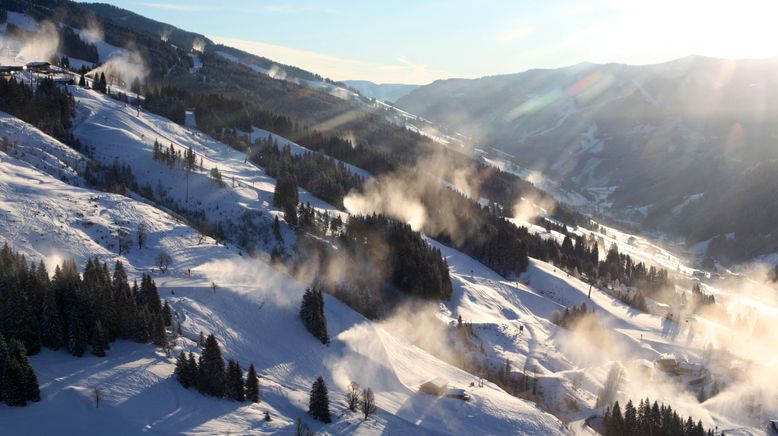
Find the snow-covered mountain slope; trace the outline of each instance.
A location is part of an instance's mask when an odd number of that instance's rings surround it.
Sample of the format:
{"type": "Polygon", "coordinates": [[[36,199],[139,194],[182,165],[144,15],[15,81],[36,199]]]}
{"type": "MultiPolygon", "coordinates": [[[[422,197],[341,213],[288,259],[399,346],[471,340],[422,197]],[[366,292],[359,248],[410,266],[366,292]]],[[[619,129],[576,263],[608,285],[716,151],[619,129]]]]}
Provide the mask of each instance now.
{"type": "MultiPolygon", "coordinates": [[[[265,223],[280,211],[271,206],[276,181],[259,168],[246,160],[246,155],[193,129],[184,127],[164,118],[132,107],[97,92],[72,86],[70,90],[78,101],[74,133],[82,142],[93,149],[94,157],[108,165],[115,159],[132,167],[139,184],[150,186],[158,197],[162,191],[171,203],[204,213],[211,222],[238,222],[243,219],[256,220],[265,223]],[[167,150],[172,144],[175,150],[182,153],[190,148],[194,151],[198,168],[189,174],[183,169],[170,168],[164,163],[153,159],[153,143],[158,141],[167,150]],[[209,174],[216,167],[222,178],[223,184],[217,183],[209,174]]],[[[300,189],[300,201],[335,216],[340,213],[337,209],[300,189]]],[[[260,246],[270,244],[270,234],[255,235],[260,246]]]]}
{"type": "Polygon", "coordinates": [[[773,120],[778,114],[773,102],[761,103],[766,96],[776,93],[774,74],[777,58],[733,60],[691,56],[655,65],[582,64],[556,69],[535,69],[516,74],[480,78],[440,80],[417,89],[395,102],[399,107],[466,134],[491,154],[494,161],[510,161],[520,167],[517,172],[536,175],[540,186],[563,201],[585,200],[576,203],[597,215],[608,215],[696,242],[732,232],[758,235],[726,253],[735,259],[739,249],[750,254],[737,260],[749,260],[753,251],[763,255],[777,250],[771,230],[776,212],[758,186],[774,192],[775,166],[766,164],[778,158],[773,120]]]}
{"type": "MultiPolygon", "coordinates": [[[[163,294],[184,319],[184,334],[192,339],[200,330],[216,333],[228,356],[259,365],[267,400],[255,407],[211,400],[181,389],[170,378],[170,361],[143,347],[126,344],[139,359],[119,364],[112,352],[103,364],[89,363],[89,368],[106,368],[93,374],[60,354],[48,352],[32,359],[42,375],[45,400],[70,399],[57,407],[75,414],[90,411],[88,393],[93,384],[115,385],[118,393],[107,396],[105,408],[114,410],[121,425],[147,425],[161,433],[230,431],[240,433],[289,430],[295,418],[304,414],[309,385],[321,373],[331,386],[331,398],[338,399],[351,379],[376,390],[381,413],[365,424],[338,405],[336,424],[318,428],[324,432],[461,433],[497,434],[512,433],[547,434],[563,430],[558,421],[488,383],[482,388],[468,388],[473,400],[467,403],[424,396],[415,392],[421,382],[440,375],[456,387],[466,388],[478,378],[439,360],[441,349],[418,343],[392,319],[378,324],[369,322],[334,299],[326,298],[332,345],[323,348],[301,327],[296,309],[304,286],[260,261],[214,243],[166,213],[142,202],[65,185],[34,167],[80,185],[72,171],[82,160],[76,153],[20,121],[0,117],[1,134],[19,142],[4,159],[4,216],[10,217],[0,231],[26,254],[59,258],[75,256],[82,265],[85,257],[96,254],[105,261],[120,258],[129,263],[131,275],[152,270],[154,256],[163,249],[174,255],[174,268],[168,275],[154,274],[163,294]],[[132,231],[140,220],[153,222],[153,237],[147,248],[117,255],[115,234],[120,227],[132,231]],[[276,419],[270,423],[260,420],[267,409],[276,419]],[[134,373],[149,368],[154,375],[134,373]],[[63,392],[81,392],[70,398],[63,392]],[[79,370],[80,377],[67,378],[79,370]],[[121,407],[128,402],[138,408],[121,407]],[[118,382],[119,374],[130,374],[118,382]]],[[[666,353],[674,353],[695,363],[704,361],[704,346],[731,332],[700,316],[681,326],[666,323],[661,317],[637,312],[595,288],[588,299],[589,285],[548,264],[534,261],[518,283],[507,280],[460,252],[430,240],[444,254],[450,266],[455,295],[438,309],[438,316],[451,324],[460,316],[472,326],[491,368],[498,369],[509,358],[515,375],[525,371],[538,377],[543,405],[568,421],[579,422],[595,412],[594,405],[612,362],[620,362],[630,369],[618,399],[650,397],[669,403],[680,412],[721,428],[758,428],[758,420],[724,410],[717,398],[700,405],[691,389],[653,368],[651,362],[666,353]],[[613,334],[613,347],[603,351],[579,334],[560,329],[551,322],[554,312],[586,302],[613,334]]],[[[276,181],[245,160],[244,155],[195,130],[132,108],[96,92],[70,87],[78,101],[74,134],[92,149],[96,160],[130,164],[137,179],[181,204],[186,201],[186,173],[152,159],[153,141],[182,150],[192,147],[204,166],[189,176],[189,201],[213,219],[237,219],[250,210],[268,219],[279,212],[269,204],[276,181]],[[218,167],[227,186],[220,186],[207,176],[210,168],[218,167]]],[[[667,252],[646,250],[652,246],[609,228],[607,237],[636,258],[641,251],[672,266],[678,261],[667,252]]],[[[330,213],[341,213],[302,191],[301,198],[330,213]]],[[[103,362],[92,356],[76,362],[103,362]]],[[[14,415],[8,425],[22,425],[14,415]]],[[[192,346],[182,339],[178,349],[192,346]]],[[[414,316],[400,321],[422,322],[414,316]]]]}
{"type": "MultiPolygon", "coordinates": [[[[184,337],[195,338],[200,331],[215,333],[227,357],[239,359],[243,367],[255,362],[262,377],[262,403],[251,405],[213,399],[182,389],[172,377],[173,361],[149,346],[118,341],[104,359],[90,356],[77,359],[60,352],[45,351],[31,358],[42,386],[42,402],[19,410],[0,406],[0,426],[14,433],[33,432],[136,434],[140,432],[219,434],[292,433],[295,419],[302,416],[314,430],[334,434],[354,433],[435,434],[562,434],[565,430],[560,422],[528,402],[514,398],[490,383],[471,391],[471,401],[432,397],[416,392],[420,383],[437,376],[447,379],[452,386],[466,388],[476,377],[445,363],[359,315],[328,295],[324,301],[332,343],[327,348],[314,339],[299,322],[298,307],[305,286],[257,259],[242,256],[238,250],[219,245],[154,206],[126,197],[98,192],[62,182],[25,161],[36,162],[43,153],[22,153],[18,159],[4,153],[0,162],[1,234],[11,245],[35,259],[46,258],[51,264],[72,256],[81,265],[91,256],[110,262],[121,258],[133,279],[141,272],[151,272],[161,292],[181,317],[184,337]],[[347,412],[341,401],[343,390],[352,379],[375,390],[380,412],[366,422],[347,412]],[[329,383],[335,422],[326,427],[304,417],[311,382],[321,374],[329,383]],[[141,221],[149,226],[147,245],[118,255],[114,234],[119,227],[134,230],[141,221]],[[175,261],[167,275],[154,270],[154,257],[161,251],[169,252],[175,261]],[[104,392],[99,409],[94,408],[91,395],[96,387],[104,392]],[[264,422],[264,411],[270,411],[273,421],[264,422]]],[[[247,183],[252,176],[272,193],[272,179],[262,179],[261,170],[250,168],[224,146],[202,136],[190,140],[191,132],[151,116],[136,122],[120,103],[79,94],[79,136],[90,141],[99,159],[126,158],[138,168],[152,167],[149,148],[137,135],[162,136],[178,144],[192,144],[214,164],[247,183]]],[[[30,146],[63,153],[67,148],[25,124],[25,135],[16,137],[30,146]]],[[[218,196],[210,191],[198,191],[223,209],[240,194],[218,196]]],[[[0,123],[0,136],[12,134],[21,121],[0,123]]],[[[195,349],[191,340],[178,339],[175,351],[195,349]]],[[[155,176],[163,183],[174,183],[160,174],[173,171],[159,167],[155,176]]],[[[67,162],[59,160],[55,174],[67,171],[67,162]]],[[[259,199],[242,199],[253,207],[260,207],[259,199]]]]}

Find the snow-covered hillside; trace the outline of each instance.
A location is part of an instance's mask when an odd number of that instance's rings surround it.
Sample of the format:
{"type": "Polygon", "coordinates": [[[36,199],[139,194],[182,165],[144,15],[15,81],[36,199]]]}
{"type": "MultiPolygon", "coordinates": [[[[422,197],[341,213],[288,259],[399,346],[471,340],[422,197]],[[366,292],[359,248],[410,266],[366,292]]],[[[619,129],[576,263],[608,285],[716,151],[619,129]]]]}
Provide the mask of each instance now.
{"type": "MultiPolygon", "coordinates": [[[[197,433],[203,434],[292,432],[295,419],[302,416],[314,430],[327,433],[462,434],[558,434],[566,431],[560,422],[528,402],[514,398],[492,384],[470,389],[471,401],[433,397],[417,392],[419,384],[434,377],[444,377],[452,386],[465,388],[477,378],[436,358],[329,297],[324,300],[332,344],[324,347],[304,329],[297,313],[304,285],[260,260],[242,255],[239,250],[214,243],[166,212],[140,200],[84,189],[74,174],[68,184],[51,176],[69,174],[80,159],[63,145],[17,120],[0,122],[0,136],[13,137],[21,145],[1,156],[0,181],[2,212],[0,234],[9,244],[34,259],[44,258],[52,264],[73,256],[81,266],[92,255],[109,262],[120,259],[127,264],[131,279],[150,271],[162,294],[181,317],[184,337],[195,338],[200,331],[215,333],[227,357],[239,359],[244,368],[254,362],[261,373],[262,403],[250,405],[212,399],[182,388],[172,377],[173,361],[149,346],[118,341],[105,358],[90,356],[77,359],[60,352],[45,351],[31,359],[41,382],[43,400],[22,410],[0,406],[0,426],[14,434],[33,432],[136,434],[147,431],[164,434],[197,433]],[[335,422],[327,427],[304,417],[311,382],[322,374],[330,386],[335,422]],[[344,388],[352,379],[376,391],[379,414],[365,422],[346,410],[341,400],[344,388]],[[116,233],[121,227],[133,232],[141,221],[149,226],[147,245],[118,255],[116,233]],[[169,252],[175,261],[167,275],[154,270],[154,257],[162,251],[169,252]],[[91,397],[96,387],[105,393],[99,409],[94,408],[91,397]],[[263,421],[265,411],[270,411],[273,421],[263,421]]],[[[94,92],[72,89],[79,101],[76,135],[93,148],[95,158],[108,163],[115,158],[132,165],[140,182],[162,184],[179,201],[183,198],[182,175],[152,160],[150,143],[155,139],[181,147],[193,146],[207,168],[217,164],[228,186],[222,188],[202,175],[191,175],[190,198],[199,198],[208,214],[230,214],[254,209],[269,215],[275,212],[267,204],[275,182],[223,144],[162,119],[136,111],[94,92]]],[[[191,340],[179,338],[175,351],[195,349],[191,340]]],[[[308,199],[319,208],[332,210],[331,206],[312,198],[308,199]]]]}

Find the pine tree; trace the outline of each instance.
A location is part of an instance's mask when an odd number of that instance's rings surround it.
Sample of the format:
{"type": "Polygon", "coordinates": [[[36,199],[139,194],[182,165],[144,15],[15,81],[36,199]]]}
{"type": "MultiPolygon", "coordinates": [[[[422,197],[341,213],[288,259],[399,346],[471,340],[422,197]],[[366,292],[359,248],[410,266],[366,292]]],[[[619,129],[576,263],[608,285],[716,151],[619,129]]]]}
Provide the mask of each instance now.
{"type": "Polygon", "coordinates": [[[91,342],[92,348],[92,353],[96,356],[100,357],[104,357],[106,354],[105,350],[108,345],[108,341],[105,333],[103,329],[102,325],[99,320],[95,322],[93,329],[91,342]]]}
{"type": "Polygon", "coordinates": [[[5,393],[8,389],[4,378],[9,361],[9,352],[4,337],[0,332],[0,401],[5,401],[5,393]]]}
{"type": "Polygon", "coordinates": [[[158,291],[155,283],[149,275],[143,273],[140,289],[138,296],[138,306],[147,308],[152,313],[159,313],[162,311],[162,307],[158,291]]]}
{"type": "Polygon", "coordinates": [[[99,86],[98,90],[103,93],[107,93],[107,83],[106,78],[104,73],[103,71],[100,75],[99,82],[99,86]]]}
{"type": "Polygon", "coordinates": [[[21,372],[21,376],[19,388],[24,401],[29,401],[36,402],[40,401],[40,392],[37,377],[32,367],[27,358],[27,354],[24,346],[22,342],[13,338],[9,344],[9,350],[10,358],[18,363],[21,372]]]}
{"type": "Polygon", "coordinates": [[[618,436],[624,434],[625,425],[624,421],[618,401],[616,401],[611,412],[611,417],[609,425],[606,431],[606,436],[618,436]]]}
{"type": "Polygon", "coordinates": [[[87,342],[86,333],[83,323],[78,311],[74,307],[71,311],[68,324],[68,350],[73,356],[82,357],[86,349],[87,342]]]}
{"type": "Polygon", "coordinates": [[[259,381],[254,364],[251,364],[248,370],[245,385],[245,395],[247,400],[254,403],[258,403],[260,399],[259,381]]]}
{"type": "Polygon", "coordinates": [[[203,351],[198,366],[197,386],[200,391],[205,394],[217,397],[224,397],[225,383],[225,372],[224,363],[219,345],[212,333],[207,337],[203,351]]]}
{"type": "Polygon", "coordinates": [[[329,423],[332,421],[329,406],[328,391],[324,380],[320,375],[313,384],[310,392],[309,409],[308,413],[314,418],[325,423],[329,423]]]}
{"type": "Polygon", "coordinates": [[[197,361],[193,353],[191,351],[188,356],[186,370],[186,376],[189,382],[190,386],[197,387],[197,379],[199,374],[199,370],[197,361]]]}
{"type": "Polygon", "coordinates": [[[41,321],[40,325],[42,345],[53,350],[57,350],[64,345],[64,336],[62,323],[59,310],[55,296],[53,291],[46,290],[43,300],[41,311],[41,321]]]}
{"type": "Polygon", "coordinates": [[[85,78],[83,74],[81,74],[80,77],[78,84],[79,87],[84,88],[86,87],[86,83],[85,78]]]}
{"type": "Polygon", "coordinates": [[[296,205],[290,202],[291,203],[286,203],[283,207],[284,214],[284,218],[290,228],[295,228],[298,226],[298,220],[297,209],[296,205]]]}
{"type": "Polygon", "coordinates": [[[300,312],[300,315],[307,330],[324,344],[329,342],[326,319],[324,313],[324,305],[322,293],[317,284],[313,286],[315,287],[307,289],[303,296],[300,312]]]}
{"type": "Polygon", "coordinates": [[[233,360],[229,360],[228,363],[226,386],[225,393],[228,398],[240,402],[245,401],[245,385],[242,373],[242,370],[238,362],[233,360]]]}
{"type": "Polygon", "coordinates": [[[177,359],[175,368],[174,373],[177,379],[182,386],[187,389],[192,386],[191,374],[189,369],[189,365],[187,357],[184,351],[181,352],[177,359]]]}
{"type": "Polygon", "coordinates": [[[163,347],[165,346],[167,341],[167,337],[163,319],[163,315],[160,313],[150,313],[148,318],[149,320],[149,325],[150,339],[156,346],[163,347]]]}
{"type": "Polygon", "coordinates": [[[624,411],[624,429],[627,435],[633,435],[637,434],[638,427],[637,426],[637,411],[633,404],[631,400],[629,400],[626,405],[624,411]]]}
{"type": "Polygon", "coordinates": [[[7,361],[2,384],[3,384],[4,401],[10,406],[25,406],[27,403],[24,393],[24,374],[22,369],[16,359],[10,358],[7,361]]]}
{"type": "Polygon", "coordinates": [[[162,315],[164,323],[164,326],[171,326],[172,322],[172,311],[166,299],[165,301],[162,310],[162,315]]]}

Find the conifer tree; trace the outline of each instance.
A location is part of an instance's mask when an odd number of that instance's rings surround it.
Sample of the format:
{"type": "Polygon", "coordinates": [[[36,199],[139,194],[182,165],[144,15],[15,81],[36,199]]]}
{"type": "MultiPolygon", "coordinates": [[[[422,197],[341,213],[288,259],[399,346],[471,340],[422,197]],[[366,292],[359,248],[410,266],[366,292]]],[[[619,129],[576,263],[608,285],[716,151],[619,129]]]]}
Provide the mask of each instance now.
{"type": "Polygon", "coordinates": [[[53,291],[45,290],[41,311],[41,325],[40,323],[42,345],[53,350],[57,350],[64,345],[64,335],[62,322],[56,299],[53,291]]]}
{"type": "Polygon", "coordinates": [[[95,356],[102,357],[106,356],[106,349],[108,345],[108,341],[105,333],[101,323],[98,319],[95,323],[93,330],[91,342],[92,348],[92,352],[95,356]]]}
{"type": "Polygon", "coordinates": [[[233,360],[229,360],[226,378],[227,376],[225,391],[225,395],[229,398],[235,401],[241,402],[245,400],[245,385],[242,373],[242,370],[238,362],[233,360]]]}
{"type": "Polygon", "coordinates": [[[187,373],[187,377],[189,381],[190,386],[197,387],[197,380],[199,372],[198,364],[194,354],[191,351],[188,356],[186,369],[187,373]]]}
{"type": "Polygon", "coordinates": [[[83,322],[78,311],[74,307],[71,311],[68,324],[68,351],[74,356],[79,357],[83,356],[87,344],[86,331],[83,325],[83,322]]]}
{"type": "Polygon", "coordinates": [[[162,347],[166,345],[167,337],[162,314],[158,312],[159,313],[149,313],[149,330],[152,342],[157,346],[162,347]]]}
{"type": "Polygon", "coordinates": [[[322,292],[315,283],[314,287],[307,289],[303,296],[300,312],[300,315],[307,330],[324,344],[329,342],[326,319],[324,313],[324,305],[322,292]]]}
{"type": "Polygon", "coordinates": [[[27,358],[27,354],[24,346],[22,342],[13,338],[9,344],[9,352],[10,358],[18,362],[22,376],[20,389],[25,401],[29,401],[36,402],[40,401],[40,392],[37,377],[32,367],[27,358]]]}
{"type": "Polygon", "coordinates": [[[325,423],[329,423],[332,421],[329,406],[328,391],[324,380],[320,375],[313,384],[310,392],[309,407],[308,413],[314,418],[325,423]]]}
{"type": "Polygon", "coordinates": [[[259,381],[254,364],[251,364],[248,370],[245,385],[245,395],[247,400],[254,403],[258,403],[260,399],[259,381]]]}
{"type": "Polygon", "coordinates": [[[162,315],[165,327],[166,326],[171,326],[172,322],[172,311],[166,299],[165,301],[162,310],[162,315]]]}
{"type": "Polygon", "coordinates": [[[181,352],[177,359],[175,368],[174,373],[177,379],[182,386],[187,389],[192,386],[192,381],[190,377],[191,374],[189,368],[188,360],[186,355],[184,351],[181,352]]]}
{"type": "Polygon", "coordinates": [[[219,345],[214,335],[210,333],[205,342],[205,346],[198,365],[197,387],[203,394],[219,397],[224,396],[225,384],[225,372],[224,363],[219,345]]]}
{"type": "Polygon", "coordinates": [[[5,379],[5,374],[8,366],[9,358],[9,352],[4,337],[0,332],[0,401],[5,401],[5,393],[7,390],[5,379]]]}

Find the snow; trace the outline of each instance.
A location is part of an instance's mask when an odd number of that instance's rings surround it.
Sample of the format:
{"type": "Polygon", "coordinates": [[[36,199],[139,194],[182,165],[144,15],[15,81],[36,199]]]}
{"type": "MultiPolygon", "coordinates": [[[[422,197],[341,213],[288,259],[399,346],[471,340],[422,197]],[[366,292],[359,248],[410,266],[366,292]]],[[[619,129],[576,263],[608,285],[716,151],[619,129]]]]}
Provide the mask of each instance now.
{"type": "MultiPolygon", "coordinates": [[[[262,376],[263,403],[252,405],[213,399],[182,389],[172,378],[172,361],[149,346],[117,342],[107,357],[74,359],[61,352],[45,351],[31,359],[41,382],[44,401],[21,410],[0,406],[0,426],[14,434],[27,430],[37,433],[62,432],[51,420],[34,417],[69,416],[67,433],[82,434],[93,430],[112,434],[163,433],[289,433],[301,415],[314,431],[327,433],[464,434],[566,434],[561,422],[529,402],[512,397],[493,384],[467,388],[477,377],[449,364],[397,333],[390,323],[372,323],[328,295],[325,306],[332,343],[324,347],[302,328],[297,311],[304,284],[264,262],[200,235],[176,217],[144,200],[87,190],[74,170],[83,166],[84,157],[31,126],[0,113],[0,134],[18,144],[0,155],[0,238],[34,259],[46,258],[51,265],[73,256],[81,266],[90,255],[105,261],[123,260],[133,278],[154,268],[154,256],[163,249],[174,257],[174,268],[167,274],[153,273],[162,294],[181,317],[184,336],[193,339],[200,331],[215,332],[227,357],[238,358],[244,368],[254,362],[262,376]],[[347,412],[339,400],[351,379],[375,390],[380,411],[366,423],[347,412]],[[309,384],[322,374],[329,386],[336,422],[326,427],[305,417],[309,384]],[[148,247],[117,255],[115,234],[119,229],[134,230],[141,221],[150,226],[148,247]],[[437,376],[446,380],[452,389],[466,389],[470,402],[418,394],[420,384],[437,376]],[[96,385],[106,390],[101,409],[94,409],[89,396],[96,385]],[[266,409],[274,418],[269,424],[262,420],[266,409]],[[219,284],[215,294],[210,283],[219,284]]],[[[662,316],[641,313],[553,265],[532,259],[528,270],[515,281],[504,278],[463,253],[428,238],[445,257],[450,267],[454,295],[437,306],[437,316],[450,326],[459,316],[472,325],[490,366],[497,369],[508,357],[516,374],[527,368],[538,374],[543,400],[577,432],[588,433],[584,420],[594,413],[594,402],[610,366],[616,359],[643,368],[668,352],[698,363],[710,337],[665,321],[662,316]],[[612,333],[619,355],[581,346],[579,334],[557,328],[551,321],[555,312],[585,303],[612,333]]],[[[74,135],[94,149],[94,158],[107,164],[115,159],[130,164],[141,185],[162,186],[180,204],[186,200],[185,173],[152,160],[152,143],[158,139],[163,147],[192,148],[205,166],[189,175],[189,201],[213,219],[237,219],[248,210],[268,219],[280,213],[271,205],[275,182],[263,169],[245,161],[245,155],[194,129],[193,114],[189,113],[184,127],[92,91],[69,87],[78,101],[74,135]],[[217,165],[227,185],[220,187],[206,175],[217,165]]],[[[645,238],[604,226],[602,234],[581,228],[571,229],[577,235],[602,237],[607,248],[613,243],[632,258],[691,275],[695,270],[684,265],[676,254],[645,238]]],[[[696,404],[668,387],[658,399],[721,429],[739,428],[748,425],[713,403],[696,404]]],[[[345,214],[301,189],[301,200],[331,214],[345,214]]],[[[275,134],[276,141],[296,154],[310,151],[275,134]]],[[[562,241],[562,234],[531,225],[529,230],[562,241]]],[[[189,340],[179,339],[176,350],[197,350],[189,340]]],[[[651,386],[673,386],[673,380],[657,377],[651,386]]],[[[273,134],[254,127],[252,138],[273,134]]],[[[625,388],[620,398],[636,397],[625,388]]],[[[356,172],[370,178],[371,174],[350,166],[356,172]]],[[[716,324],[698,317],[697,324],[716,324]]]]}
{"type": "MultiPolygon", "coordinates": [[[[61,351],[44,351],[31,359],[41,384],[43,400],[26,408],[12,409],[0,405],[0,426],[9,433],[114,434],[160,433],[164,434],[291,433],[299,416],[315,431],[330,434],[462,434],[565,434],[563,424],[531,403],[509,395],[491,383],[467,390],[471,401],[431,397],[417,392],[419,384],[435,376],[442,377],[458,388],[468,386],[474,376],[443,362],[380,325],[369,321],[331,297],[325,295],[325,308],[332,343],[325,347],[304,330],[297,310],[305,285],[258,259],[248,259],[235,248],[221,246],[155,206],[132,198],[98,192],[61,181],[48,174],[70,174],[68,156],[74,152],[30,126],[0,116],[0,135],[13,136],[31,151],[38,142],[42,151],[15,156],[0,154],[0,236],[32,259],[45,258],[54,263],[73,256],[80,265],[95,254],[101,261],[123,260],[132,279],[153,268],[153,257],[161,250],[171,253],[175,264],[167,274],[152,272],[161,294],[181,317],[185,338],[195,338],[200,331],[216,333],[226,357],[239,359],[244,368],[253,362],[261,375],[262,403],[237,403],[205,397],[182,388],[172,379],[173,362],[151,346],[119,341],[114,343],[107,357],[72,358],[61,351]],[[379,412],[366,423],[346,410],[340,399],[351,379],[375,390],[379,412]],[[323,375],[329,386],[335,423],[327,426],[306,417],[308,390],[317,375],[323,375]],[[118,255],[111,234],[119,227],[134,229],[140,221],[150,225],[148,246],[118,255]],[[94,407],[91,394],[97,386],[104,394],[99,409],[94,407]],[[274,418],[270,423],[263,420],[265,410],[274,418]],[[218,283],[218,291],[211,291],[211,283],[218,283]]],[[[218,164],[226,175],[267,187],[253,189],[258,199],[238,193],[225,194],[214,188],[197,191],[224,210],[231,209],[230,203],[243,201],[242,207],[269,209],[260,199],[272,193],[273,183],[260,169],[243,162],[237,153],[208,137],[150,115],[137,112],[92,91],[72,89],[79,102],[75,134],[92,145],[97,159],[110,162],[114,157],[132,163],[139,180],[174,184],[176,170],[153,166],[147,138],[160,138],[180,146],[193,146],[209,165],[218,164]]],[[[191,340],[178,339],[175,352],[197,350],[191,340]]]]}
{"type": "MultiPolygon", "coordinates": [[[[33,32],[37,31],[39,28],[37,21],[33,18],[25,14],[14,12],[9,11],[7,14],[7,22],[25,30],[33,32]]],[[[6,22],[3,25],[3,31],[6,30],[5,26],[6,22]]]]}
{"type": "Polygon", "coordinates": [[[75,29],[75,30],[83,40],[92,42],[96,46],[100,62],[104,63],[114,58],[126,58],[129,56],[129,52],[125,49],[110,44],[101,39],[94,40],[93,35],[86,29],[75,29]]]}
{"type": "MultiPolygon", "coordinates": [[[[271,206],[275,180],[267,175],[264,170],[246,161],[244,154],[229,147],[200,132],[179,125],[161,117],[141,111],[94,91],[71,87],[71,91],[78,101],[74,133],[84,143],[94,147],[95,158],[109,164],[115,159],[133,166],[136,177],[141,185],[148,184],[155,189],[159,186],[166,188],[168,196],[181,204],[185,204],[187,199],[187,176],[184,170],[171,170],[164,164],[153,159],[153,144],[156,139],[164,148],[173,144],[176,150],[183,151],[191,147],[196,154],[197,164],[202,159],[204,169],[192,172],[188,177],[188,196],[191,207],[201,210],[215,222],[223,219],[237,220],[247,211],[263,214],[267,218],[280,212],[271,206]],[[220,187],[208,174],[213,167],[217,167],[226,186],[220,187]]],[[[341,213],[334,207],[300,189],[300,202],[309,203],[318,210],[327,212],[334,216],[341,213]]]]}

